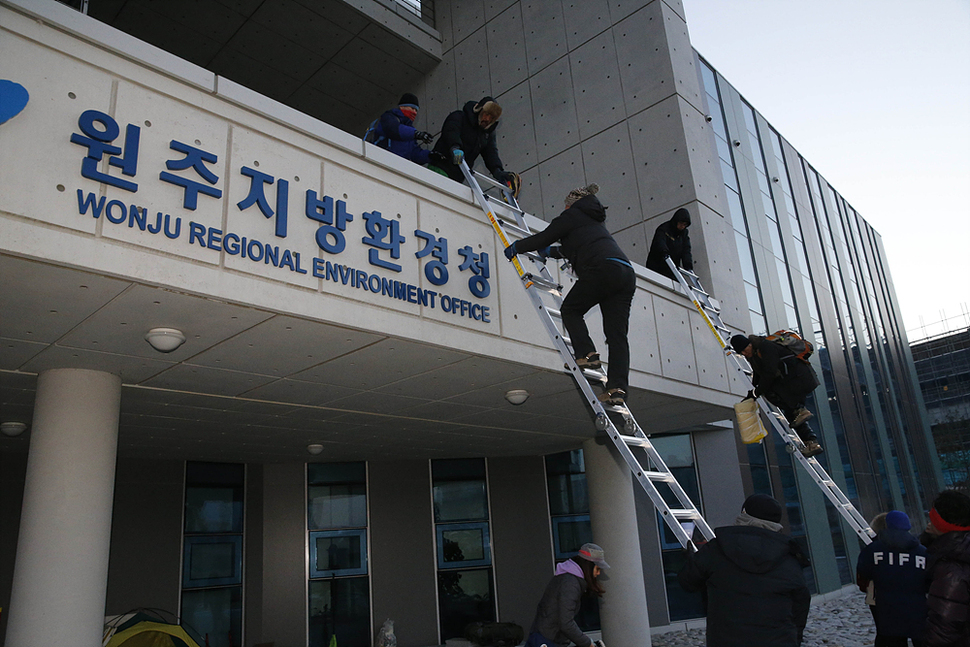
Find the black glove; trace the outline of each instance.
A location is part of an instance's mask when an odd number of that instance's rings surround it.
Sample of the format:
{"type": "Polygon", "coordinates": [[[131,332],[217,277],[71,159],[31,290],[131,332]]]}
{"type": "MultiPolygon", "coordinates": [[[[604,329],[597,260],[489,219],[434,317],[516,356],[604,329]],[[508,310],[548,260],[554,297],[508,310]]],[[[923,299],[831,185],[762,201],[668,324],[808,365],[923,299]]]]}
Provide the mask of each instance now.
{"type": "Polygon", "coordinates": [[[424,144],[430,144],[433,140],[433,136],[429,133],[425,131],[415,131],[414,136],[414,140],[420,142],[424,144]]]}
{"type": "Polygon", "coordinates": [[[748,390],[746,397],[742,399],[744,400],[755,399],[756,397],[753,390],[748,390]]]}
{"type": "Polygon", "coordinates": [[[504,185],[508,185],[514,178],[514,174],[500,169],[493,173],[493,177],[500,183],[504,185]]]}
{"type": "Polygon", "coordinates": [[[504,253],[505,257],[510,261],[517,255],[516,246],[516,242],[514,242],[504,249],[504,253]]]}
{"type": "Polygon", "coordinates": [[[436,150],[430,150],[429,153],[429,163],[439,167],[447,162],[447,156],[440,152],[436,150]]]}

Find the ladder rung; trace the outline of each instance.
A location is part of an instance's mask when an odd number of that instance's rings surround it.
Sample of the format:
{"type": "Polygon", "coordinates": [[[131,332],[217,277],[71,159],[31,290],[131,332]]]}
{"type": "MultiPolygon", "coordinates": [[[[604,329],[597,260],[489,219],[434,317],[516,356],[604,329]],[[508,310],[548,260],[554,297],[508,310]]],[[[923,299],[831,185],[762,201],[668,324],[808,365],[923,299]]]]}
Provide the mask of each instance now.
{"type": "Polygon", "coordinates": [[[532,233],[530,230],[519,227],[516,223],[507,221],[508,220],[498,219],[504,230],[510,231],[523,237],[531,235],[532,233]]]}
{"type": "Polygon", "coordinates": [[[529,273],[527,273],[521,277],[524,282],[529,281],[540,287],[550,290],[557,291],[562,291],[562,285],[546,280],[545,278],[529,273]]]}
{"type": "Polygon", "coordinates": [[[490,195],[485,196],[489,202],[501,207],[520,214],[525,214],[524,210],[517,206],[508,203],[495,197],[490,195]]]}
{"type": "Polygon", "coordinates": [[[694,509],[671,509],[670,512],[676,519],[681,520],[689,520],[696,519],[700,517],[700,515],[698,511],[694,509]]]}
{"type": "Polygon", "coordinates": [[[487,175],[481,173],[477,171],[472,171],[475,177],[485,181],[485,183],[490,185],[495,188],[503,190],[507,190],[509,188],[507,186],[497,181],[493,178],[487,175]]]}
{"type": "MultiPolygon", "coordinates": [[[[650,445],[649,439],[634,436],[630,436],[619,434],[621,440],[629,446],[638,447],[646,447],[650,445]]],[[[650,479],[650,475],[656,473],[660,474],[659,472],[655,472],[644,470],[644,472],[650,479]]]]}
{"type": "Polygon", "coordinates": [[[674,481],[675,479],[672,474],[668,472],[648,471],[644,471],[643,474],[652,481],[657,482],[664,482],[669,483],[674,481]]]}

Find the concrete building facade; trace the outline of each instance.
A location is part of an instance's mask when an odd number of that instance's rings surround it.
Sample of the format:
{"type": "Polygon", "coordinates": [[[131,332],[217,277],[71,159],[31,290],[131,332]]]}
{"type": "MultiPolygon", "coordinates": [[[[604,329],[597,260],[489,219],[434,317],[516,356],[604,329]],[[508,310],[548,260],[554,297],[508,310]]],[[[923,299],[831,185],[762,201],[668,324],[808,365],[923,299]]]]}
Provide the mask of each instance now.
{"type": "MultiPolygon", "coordinates": [[[[537,227],[556,215],[569,188],[596,181],[617,241],[641,265],[655,228],[681,206],[690,210],[697,271],[736,331],[811,330],[818,350],[812,361],[824,382],[813,401],[831,474],[867,517],[892,507],[918,518],[941,478],[879,235],[690,45],[683,7],[678,2],[437,2],[432,29],[394,3],[202,3],[193,11],[92,1],[86,15],[52,1],[6,0],[0,4],[0,77],[17,101],[0,125],[1,421],[26,424],[27,432],[0,438],[0,632],[8,644],[97,644],[104,615],[146,606],[173,610],[216,645],[369,644],[388,617],[402,647],[440,645],[473,620],[501,620],[528,626],[553,565],[590,539],[603,545],[614,568],[603,603],[583,612],[583,625],[615,644],[649,644],[649,628],[699,616],[698,600],[679,591],[674,576],[683,556],[612,451],[596,442],[591,418],[468,189],[359,140],[363,127],[407,89],[421,98],[419,125],[430,131],[465,100],[493,95],[504,107],[498,146],[506,168],[523,174],[523,205],[537,227]],[[145,341],[152,331],[185,341],[164,354],[145,341]],[[532,394],[520,407],[504,400],[513,388],[532,394]]],[[[785,502],[787,529],[804,543],[814,564],[805,572],[814,591],[828,593],[848,583],[859,541],[777,444],[741,446],[731,424],[731,406],[747,390],[692,305],[669,280],[640,267],[631,323],[631,408],[713,526],[731,524],[746,494],[765,491],[785,502]]]]}

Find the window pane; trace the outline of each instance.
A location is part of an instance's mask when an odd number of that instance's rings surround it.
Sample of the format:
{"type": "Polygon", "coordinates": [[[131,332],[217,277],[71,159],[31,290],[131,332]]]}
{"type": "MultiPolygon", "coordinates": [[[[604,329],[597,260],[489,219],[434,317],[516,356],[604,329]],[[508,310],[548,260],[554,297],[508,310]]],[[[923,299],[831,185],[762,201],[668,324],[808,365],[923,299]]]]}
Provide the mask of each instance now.
{"type": "Polygon", "coordinates": [[[325,580],[314,580],[309,583],[309,647],[328,647],[332,636],[338,636],[338,647],[371,647],[370,624],[369,589],[367,577],[356,577],[325,580]]]}
{"type": "Polygon", "coordinates": [[[361,537],[355,536],[315,537],[316,556],[315,565],[317,571],[327,571],[347,569],[358,569],[362,567],[361,537]]]}
{"type": "Polygon", "coordinates": [[[663,552],[662,557],[664,572],[664,581],[667,594],[668,608],[671,621],[703,617],[704,615],[702,593],[688,593],[680,587],[677,576],[684,564],[686,558],[683,550],[663,552]]]}
{"type": "Polygon", "coordinates": [[[463,637],[465,627],[468,623],[478,621],[495,621],[491,568],[474,570],[441,571],[438,575],[440,618],[441,616],[441,640],[463,637]]]}
{"type": "Polygon", "coordinates": [[[582,545],[592,541],[591,523],[588,515],[581,518],[568,518],[553,519],[556,558],[563,558],[570,557],[578,552],[582,545]]]}
{"type": "Polygon", "coordinates": [[[484,481],[435,482],[433,495],[435,518],[436,522],[479,520],[488,518],[485,485],[484,481]]]}
{"type": "Polygon", "coordinates": [[[586,478],[585,474],[572,474],[570,475],[552,476],[548,477],[550,509],[552,515],[575,514],[581,514],[589,512],[586,478]]]}
{"type": "Polygon", "coordinates": [[[309,486],[308,491],[308,523],[309,529],[351,528],[366,527],[367,523],[366,494],[366,484],[345,484],[343,485],[329,485],[309,486]]]}
{"type": "Polygon", "coordinates": [[[183,591],[181,616],[183,623],[192,628],[203,640],[207,635],[209,647],[231,647],[240,645],[242,636],[242,622],[241,587],[237,587],[183,591]]]}
{"type": "Polygon", "coordinates": [[[350,463],[310,463],[307,467],[308,484],[313,485],[342,484],[364,484],[366,480],[366,467],[364,462],[354,462],[350,463]]]}
{"type": "Polygon", "coordinates": [[[432,463],[432,477],[434,482],[445,481],[484,480],[485,476],[485,463],[484,459],[451,459],[447,460],[434,460],[432,463]]]}
{"type": "Polygon", "coordinates": [[[442,534],[444,562],[460,562],[470,560],[480,560],[485,558],[486,546],[483,529],[478,528],[458,530],[443,530],[442,534]]]}
{"type": "Polygon", "coordinates": [[[210,487],[186,486],[185,533],[242,532],[242,487],[210,487]]]}

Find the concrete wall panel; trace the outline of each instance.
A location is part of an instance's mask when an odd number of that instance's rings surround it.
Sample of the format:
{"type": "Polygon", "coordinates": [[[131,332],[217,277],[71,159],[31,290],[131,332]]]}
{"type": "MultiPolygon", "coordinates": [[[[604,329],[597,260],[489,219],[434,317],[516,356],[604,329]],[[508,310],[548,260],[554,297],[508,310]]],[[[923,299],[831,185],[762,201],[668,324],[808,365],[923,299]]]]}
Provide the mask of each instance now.
{"type": "Polygon", "coordinates": [[[373,461],[368,464],[368,500],[370,524],[371,592],[375,635],[386,618],[396,619],[395,631],[399,647],[415,647],[439,644],[437,614],[433,516],[432,518],[430,474],[427,461],[373,461]]]}
{"type": "Polygon", "coordinates": [[[485,23],[484,0],[467,0],[465,1],[449,3],[452,14],[452,24],[454,45],[460,44],[464,40],[470,36],[485,23]]]}
{"type": "Polygon", "coordinates": [[[530,82],[533,101],[533,119],[535,124],[537,153],[540,162],[547,160],[579,142],[579,133],[575,102],[571,86],[571,76],[568,58],[563,58],[548,66],[539,73],[532,76],[530,82]]]}
{"type": "Polygon", "coordinates": [[[681,126],[679,102],[675,96],[628,119],[643,213],[646,218],[658,213],[674,209],[693,200],[692,170],[687,152],[686,137],[681,126]]]}
{"type": "Polygon", "coordinates": [[[549,2],[545,0],[532,0],[521,3],[526,42],[530,79],[546,67],[566,54],[566,31],[560,2],[549,2]]]}
{"type": "MultiPolygon", "coordinates": [[[[582,162],[582,151],[579,146],[575,146],[554,157],[548,158],[539,166],[543,203],[540,210],[544,212],[544,218],[550,220],[559,215],[564,209],[564,200],[570,190],[576,187],[585,185],[585,175],[582,162]]],[[[542,144],[539,139],[540,149],[542,144]]]]}
{"type": "MultiPolygon", "coordinates": [[[[537,163],[535,132],[532,117],[533,112],[530,83],[522,82],[496,97],[503,109],[503,115],[499,126],[496,131],[498,150],[506,170],[518,172],[535,167],[537,163]]],[[[520,203],[526,200],[530,195],[523,185],[520,195],[520,203]]],[[[541,200],[534,203],[541,204],[541,200]]]]}
{"type": "MultiPolygon", "coordinates": [[[[626,123],[620,123],[593,137],[583,141],[582,146],[585,182],[597,182],[600,186],[600,191],[597,195],[603,204],[608,207],[606,225],[613,232],[633,226],[641,221],[639,195],[628,129],[626,123]]],[[[645,254],[639,254],[643,257],[631,258],[634,262],[641,263],[645,260],[645,254]]]]}
{"type": "Polygon", "coordinates": [[[666,48],[666,40],[662,25],[663,20],[662,1],[655,1],[614,25],[613,32],[618,64],[622,82],[626,113],[633,115],[666,98],[674,91],[671,80],[672,75],[670,58],[666,48]]]}
{"type": "Polygon", "coordinates": [[[663,377],[696,384],[698,379],[693,346],[692,332],[688,310],[675,307],[673,303],[663,303],[661,299],[655,298],[655,320],[659,339],[663,340],[660,349],[662,365],[662,373],[663,377]]]}
{"type": "Polygon", "coordinates": [[[499,621],[515,622],[528,631],[532,621],[536,606],[552,573],[553,556],[543,456],[488,459],[489,494],[491,515],[490,520],[499,621]]]}
{"type": "Polygon", "coordinates": [[[460,42],[454,49],[456,76],[459,104],[456,108],[463,106],[469,100],[478,100],[484,96],[494,96],[490,80],[486,30],[482,27],[471,34],[460,42]]]}
{"type": "MultiPolygon", "coordinates": [[[[702,386],[720,390],[727,388],[730,374],[723,351],[706,322],[699,313],[695,311],[690,313],[690,322],[692,330],[694,354],[698,373],[698,383],[702,386]]],[[[734,370],[732,361],[731,370],[734,370]]]]}
{"type": "Polygon", "coordinates": [[[592,38],[608,29],[611,23],[608,0],[585,0],[581,2],[563,1],[562,8],[566,31],[566,42],[570,51],[574,51],[592,38]]]}
{"type": "Polygon", "coordinates": [[[485,0],[485,6],[484,8],[486,21],[490,21],[510,7],[518,3],[518,0],[485,0]]]}
{"type": "Polygon", "coordinates": [[[528,78],[528,65],[524,29],[520,6],[516,4],[487,23],[488,61],[492,83],[491,90],[494,96],[500,95],[528,78]]]}
{"type": "Polygon", "coordinates": [[[443,56],[441,61],[429,75],[425,77],[422,88],[418,90],[418,95],[421,105],[416,126],[436,135],[440,134],[445,118],[453,111],[460,108],[461,104],[458,96],[455,65],[455,52],[451,49],[443,56]]]}
{"type": "Polygon", "coordinates": [[[612,31],[605,31],[572,52],[569,56],[580,136],[585,139],[625,119],[626,115],[622,98],[622,90],[612,31]]]}
{"type": "Polygon", "coordinates": [[[699,475],[702,503],[694,501],[695,505],[701,505],[707,522],[712,528],[731,525],[741,509],[744,499],[744,492],[741,481],[740,464],[733,459],[737,454],[734,425],[721,431],[692,433],[694,446],[696,470],[699,475]]]}
{"type": "Polygon", "coordinates": [[[611,18],[614,24],[615,24],[627,17],[633,13],[656,0],[610,0],[608,4],[611,18]]]}
{"type": "Polygon", "coordinates": [[[668,52],[671,61],[673,76],[676,83],[673,91],[699,109],[703,106],[699,76],[695,66],[693,49],[690,42],[687,25],[683,17],[683,11],[677,12],[665,3],[657,3],[662,5],[668,52]]]}
{"type": "Polygon", "coordinates": [[[657,329],[655,322],[657,316],[654,310],[656,304],[665,305],[669,303],[665,300],[656,298],[645,291],[637,291],[631,310],[629,339],[631,348],[631,367],[636,367],[636,370],[657,374],[661,372],[661,356],[657,329]]]}

